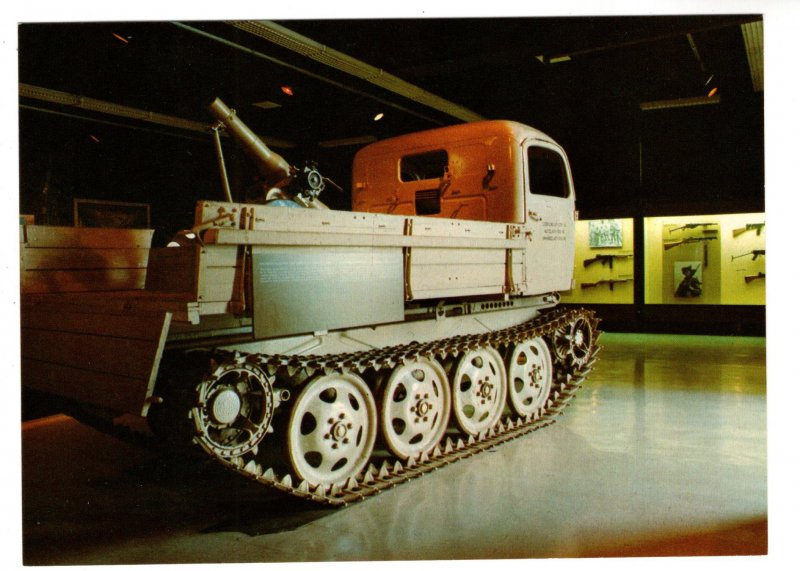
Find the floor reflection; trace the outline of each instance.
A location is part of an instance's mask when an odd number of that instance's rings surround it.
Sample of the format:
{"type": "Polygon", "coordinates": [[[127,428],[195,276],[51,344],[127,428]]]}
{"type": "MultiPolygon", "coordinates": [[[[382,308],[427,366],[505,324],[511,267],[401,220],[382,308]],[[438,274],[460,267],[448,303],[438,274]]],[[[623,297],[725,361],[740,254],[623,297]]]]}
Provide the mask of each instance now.
{"type": "Polygon", "coordinates": [[[27,564],[69,564],[523,558],[646,554],[645,545],[658,555],[670,541],[697,542],[693,555],[724,552],[711,538],[721,529],[729,547],[740,532],[739,553],[759,553],[765,544],[767,504],[764,340],[610,335],[601,338],[605,348],[590,379],[557,423],[473,458],[439,470],[343,510],[322,510],[268,493],[251,482],[243,483],[218,473],[192,472],[125,446],[69,421],[23,431],[24,529],[27,564]]]}

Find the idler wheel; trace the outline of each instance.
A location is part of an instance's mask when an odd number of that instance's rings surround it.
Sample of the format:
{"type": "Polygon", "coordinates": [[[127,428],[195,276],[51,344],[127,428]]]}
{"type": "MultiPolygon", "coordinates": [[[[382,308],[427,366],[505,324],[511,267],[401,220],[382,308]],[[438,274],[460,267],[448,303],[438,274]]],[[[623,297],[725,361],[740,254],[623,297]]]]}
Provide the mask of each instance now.
{"type": "Polygon", "coordinates": [[[377,434],[376,406],[367,384],[357,375],[349,373],[333,373],[315,379],[308,383],[299,395],[292,409],[288,423],[287,438],[288,459],[296,475],[312,485],[342,484],[362,470],[370,458],[377,434]]]}
{"type": "Polygon", "coordinates": [[[451,405],[450,389],[446,373],[437,361],[426,358],[421,358],[415,361],[401,365],[394,369],[381,391],[380,406],[380,426],[384,441],[390,450],[398,457],[404,460],[432,450],[444,435],[449,420],[451,405]]]}
{"type": "Polygon", "coordinates": [[[495,425],[501,417],[505,403],[507,391],[507,380],[505,367],[501,355],[494,349],[489,347],[468,351],[460,358],[454,370],[452,381],[453,407],[453,415],[460,429],[467,434],[476,435],[495,425]]]}
{"type": "Polygon", "coordinates": [[[237,457],[253,450],[271,429],[270,425],[274,410],[278,403],[273,390],[271,379],[258,367],[245,363],[229,363],[220,366],[198,385],[196,405],[190,410],[196,431],[195,440],[210,454],[226,458],[237,457]]]}
{"type": "Polygon", "coordinates": [[[510,406],[519,416],[531,416],[545,406],[551,389],[553,371],[552,360],[549,350],[544,340],[540,338],[535,338],[515,345],[509,357],[508,366],[509,389],[508,393],[510,406]]]}
{"type": "Polygon", "coordinates": [[[584,365],[590,360],[594,339],[594,330],[591,323],[586,317],[580,316],[570,323],[555,330],[552,337],[554,354],[559,361],[579,367],[584,365]]]}

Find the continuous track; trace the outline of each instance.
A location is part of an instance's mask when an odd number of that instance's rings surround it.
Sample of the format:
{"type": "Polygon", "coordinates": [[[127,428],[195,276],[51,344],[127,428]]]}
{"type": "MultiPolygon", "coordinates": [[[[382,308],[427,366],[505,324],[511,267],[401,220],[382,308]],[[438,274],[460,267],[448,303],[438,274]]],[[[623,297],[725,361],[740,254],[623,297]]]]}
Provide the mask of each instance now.
{"type": "Polygon", "coordinates": [[[272,375],[291,375],[303,370],[311,378],[320,374],[374,371],[388,369],[423,358],[443,359],[456,356],[465,351],[483,347],[503,348],[536,337],[545,338],[552,349],[554,369],[553,383],[549,400],[541,411],[532,416],[520,417],[508,416],[477,436],[447,437],[428,454],[423,453],[404,462],[397,460],[385,460],[379,465],[371,463],[360,473],[340,485],[311,485],[305,481],[296,481],[288,470],[264,465],[254,456],[223,457],[215,454],[215,459],[227,468],[260,483],[301,498],[333,506],[343,506],[360,501],[410,480],[554,423],[576,393],[594,364],[598,350],[599,321],[591,311],[581,310],[556,310],[514,327],[482,334],[455,337],[422,344],[416,343],[366,352],[325,356],[234,355],[233,359],[255,363],[272,375]]]}
{"type": "MultiPolygon", "coordinates": [[[[381,372],[424,358],[444,360],[478,348],[490,347],[501,349],[538,337],[546,340],[553,357],[553,382],[547,403],[536,414],[525,416],[507,415],[491,427],[475,436],[446,437],[428,453],[422,453],[403,461],[393,457],[378,464],[370,463],[358,474],[337,485],[313,485],[292,476],[291,470],[279,462],[268,466],[256,450],[240,455],[221,454],[202,446],[211,458],[226,468],[259,483],[303,499],[335,507],[343,507],[366,499],[398,485],[525,435],[554,423],[575,395],[593,366],[599,349],[599,320],[591,311],[580,309],[556,309],[513,327],[481,334],[452,337],[427,343],[414,343],[371,351],[323,356],[294,356],[224,353],[215,355],[227,357],[231,362],[255,365],[268,373],[271,383],[278,377],[291,377],[301,373],[308,380],[333,372],[363,374],[368,371],[381,372]]],[[[140,445],[152,445],[152,441],[128,427],[95,417],[84,410],[77,417],[83,422],[119,438],[140,445]]],[[[266,435],[264,447],[280,435],[266,435]]]]}

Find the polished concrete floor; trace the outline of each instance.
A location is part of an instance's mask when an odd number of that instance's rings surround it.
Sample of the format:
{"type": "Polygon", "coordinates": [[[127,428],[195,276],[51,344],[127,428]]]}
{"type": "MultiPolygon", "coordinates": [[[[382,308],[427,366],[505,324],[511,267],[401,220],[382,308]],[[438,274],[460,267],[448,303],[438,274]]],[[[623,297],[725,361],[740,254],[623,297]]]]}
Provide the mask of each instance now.
{"type": "Polygon", "coordinates": [[[321,509],[276,494],[214,468],[185,465],[104,436],[61,415],[24,423],[22,434],[24,564],[43,565],[447,559],[607,557],[694,555],[761,555],[767,553],[767,459],[766,350],[764,338],[745,338],[604,334],[602,358],[582,391],[556,424],[342,510],[321,509]]]}

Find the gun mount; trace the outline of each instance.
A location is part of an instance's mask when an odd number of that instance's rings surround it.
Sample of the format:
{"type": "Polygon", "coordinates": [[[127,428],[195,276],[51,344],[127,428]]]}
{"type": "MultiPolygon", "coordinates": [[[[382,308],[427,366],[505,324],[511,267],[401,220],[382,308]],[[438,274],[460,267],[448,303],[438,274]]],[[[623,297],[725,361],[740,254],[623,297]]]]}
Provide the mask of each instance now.
{"type": "MultiPolygon", "coordinates": [[[[290,200],[301,206],[308,208],[328,209],[318,198],[328,180],[319,173],[317,166],[313,161],[307,161],[302,168],[292,166],[280,155],[272,151],[238,116],[235,111],[229,107],[219,98],[215,98],[206,108],[219,121],[213,128],[217,138],[219,128],[224,128],[251,159],[264,177],[263,184],[265,191],[264,199],[268,202],[290,200]]],[[[224,161],[221,157],[221,146],[217,144],[223,185],[228,189],[227,178],[224,168],[224,161]]]]}

